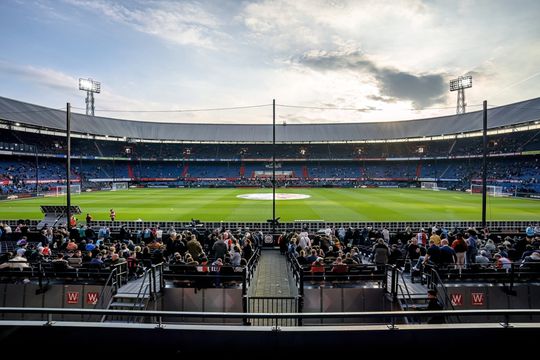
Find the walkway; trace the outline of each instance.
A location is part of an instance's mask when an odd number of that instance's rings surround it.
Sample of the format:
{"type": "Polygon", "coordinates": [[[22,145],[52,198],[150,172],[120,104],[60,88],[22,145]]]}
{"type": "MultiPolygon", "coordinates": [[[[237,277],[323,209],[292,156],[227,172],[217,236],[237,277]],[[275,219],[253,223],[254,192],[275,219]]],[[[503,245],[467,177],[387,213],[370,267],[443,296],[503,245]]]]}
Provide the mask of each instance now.
{"type": "MultiPolygon", "coordinates": [[[[298,301],[296,297],[298,292],[291,274],[290,275],[287,262],[285,256],[280,254],[279,250],[271,249],[263,249],[261,256],[252,284],[248,290],[248,312],[259,313],[293,313],[298,311],[298,301]]],[[[251,324],[257,326],[293,326],[297,324],[296,319],[282,319],[278,320],[264,319],[250,319],[251,324]]]]}
{"type": "Polygon", "coordinates": [[[285,256],[280,254],[279,250],[269,249],[263,249],[261,256],[252,285],[249,289],[248,296],[253,297],[291,297],[297,295],[297,289],[294,285],[294,282],[288,270],[288,265],[285,256]]]}

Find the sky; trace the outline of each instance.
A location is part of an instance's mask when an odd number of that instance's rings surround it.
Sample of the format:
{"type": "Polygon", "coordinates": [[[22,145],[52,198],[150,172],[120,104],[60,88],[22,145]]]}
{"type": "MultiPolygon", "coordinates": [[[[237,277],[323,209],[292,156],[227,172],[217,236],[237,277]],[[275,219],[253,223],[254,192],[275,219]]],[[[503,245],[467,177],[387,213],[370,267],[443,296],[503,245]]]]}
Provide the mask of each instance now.
{"type": "Polygon", "coordinates": [[[473,87],[466,90],[467,111],[481,110],[482,100],[487,100],[490,107],[540,97],[540,0],[440,0],[308,0],[118,1],[92,0],[1,0],[0,9],[0,96],[60,109],[69,101],[76,112],[84,112],[86,94],[78,89],[78,78],[91,78],[101,82],[102,93],[95,95],[96,115],[136,120],[171,122],[238,123],[272,123],[272,99],[276,100],[276,122],[311,123],[391,121],[448,115],[456,113],[456,92],[449,92],[449,81],[463,75],[473,76],[473,87]],[[204,111],[184,111],[231,107],[237,109],[204,111]]]}

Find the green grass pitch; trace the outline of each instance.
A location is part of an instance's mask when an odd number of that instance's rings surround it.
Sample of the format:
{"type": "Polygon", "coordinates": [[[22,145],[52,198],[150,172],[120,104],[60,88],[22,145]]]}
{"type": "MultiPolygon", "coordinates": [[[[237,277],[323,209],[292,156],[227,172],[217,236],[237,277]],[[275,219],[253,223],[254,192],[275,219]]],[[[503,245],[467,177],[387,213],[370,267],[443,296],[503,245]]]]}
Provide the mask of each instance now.
{"type": "MultiPolygon", "coordinates": [[[[276,217],[281,217],[281,221],[308,220],[333,221],[425,221],[448,220],[481,220],[481,196],[458,192],[442,191],[437,192],[414,189],[318,189],[291,188],[289,189],[278,189],[277,193],[293,193],[309,195],[310,198],[299,200],[284,200],[276,201],[276,217]]],[[[72,195],[72,204],[80,206],[83,212],[78,220],[83,221],[86,213],[90,213],[95,220],[109,220],[108,212],[111,207],[115,209],[118,221],[141,219],[145,221],[188,221],[194,218],[204,221],[244,221],[263,222],[272,217],[272,201],[240,199],[236,195],[252,193],[271,193],[272,189],[135,189],[113,192],[94,192],[72,195]]],[[[487,220],[525,220],[538,221],[540,217],[540,201],[514,198],[500,198],[488,197],[487,220]]],[[[0,219],[42,219],[39,205],[64,205],[66,196],[0,201],[0,219]]]]}

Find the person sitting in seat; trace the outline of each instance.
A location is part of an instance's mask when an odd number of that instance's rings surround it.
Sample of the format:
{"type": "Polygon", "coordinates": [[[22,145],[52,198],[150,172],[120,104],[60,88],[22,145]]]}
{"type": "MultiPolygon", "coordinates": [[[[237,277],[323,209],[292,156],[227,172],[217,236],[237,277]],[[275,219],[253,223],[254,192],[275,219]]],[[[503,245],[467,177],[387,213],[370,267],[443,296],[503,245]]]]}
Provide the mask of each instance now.
{"type": "Polygon", "coordinates": [[[336,273],[346,273],[348,270],[348,266],[345,264],[343,262],[341,257],[337,257],[333,264],[333,266],[331,270],[331,272],[336,273]]]}
{"type": "Polygon", "coordinates": [[[64,259],[64,254],[62,253],[57,253],[57,258],[52,261],[52,267],[54,271],[59,272],[65,271],[73,269],[73,267],[71,267],[66,259],[64,259]]]}
{"type": "Polygon", "coordinates": [[[311,271],[313,274],[318,273],[324,273],[325,269],[325,267],[324,258],[320,257],[318,257],[316,261],[314,261],[311,265],[311,271]]]}
{"type": "Polygon", "coordinates": [[[10,259],[6,262],[0,264],[0,269],[17,269],[22,271],[23,270],[30,267],[25,256],[25,249],[21,248],[17,249],[16,255],[10,259]]]}

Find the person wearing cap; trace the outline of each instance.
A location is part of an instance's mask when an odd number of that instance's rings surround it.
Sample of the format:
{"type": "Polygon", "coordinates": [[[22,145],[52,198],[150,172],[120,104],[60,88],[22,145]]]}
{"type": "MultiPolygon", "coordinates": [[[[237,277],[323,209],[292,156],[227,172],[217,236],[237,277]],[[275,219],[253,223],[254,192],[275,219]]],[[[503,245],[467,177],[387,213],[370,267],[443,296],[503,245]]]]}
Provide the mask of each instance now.
{"type": "MultiPolygon", "coordinates": [[[[426,309],[428,311],[437,311],[444,310],[444,308],[443,304],[439,301],[438,297],[438,293],[436,289],[431,289],[427,291],[428,299],[428,305],[426,309]]],[[[445,323],[445,319],[444,316],[434,316],[428,320],[427,323],[430,324],[440,324],[445,323]]]]}
{"type": "Polygon", "coordinates": [[[516,242],[514,247],[516,251],[516,257],[521,258],[524,253],[529,245],[532,245],[534,234],[534,229],[531,227],[527,227],[525,233],[526,237],[522,238],[516,242]]]}

